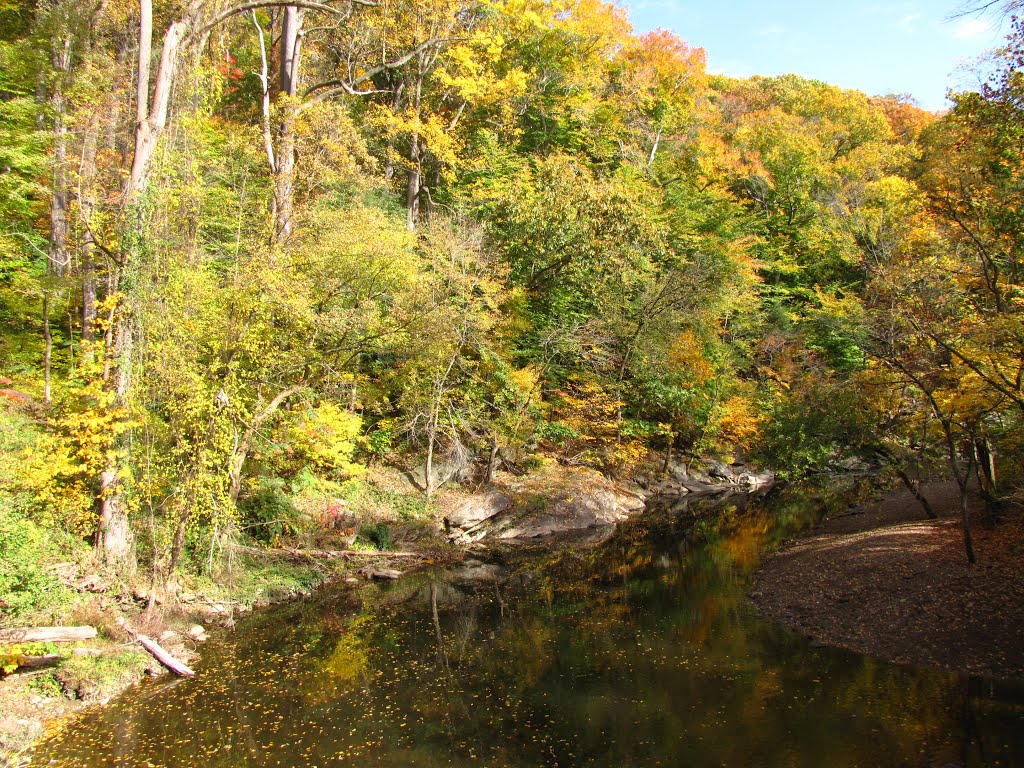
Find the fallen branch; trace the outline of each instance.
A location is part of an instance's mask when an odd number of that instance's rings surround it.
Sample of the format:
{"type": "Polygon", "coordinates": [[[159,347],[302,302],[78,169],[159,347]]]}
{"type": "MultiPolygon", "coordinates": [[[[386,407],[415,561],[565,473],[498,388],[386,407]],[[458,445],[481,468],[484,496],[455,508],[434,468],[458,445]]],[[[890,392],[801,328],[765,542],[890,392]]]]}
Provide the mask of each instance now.
{"type": "Polygon", "coordinates": [[[401,577],[402,573],[394,569],[378,568],[372,566],[368,566],[357,571],[366,578],[371,580],[376,579],[391,580],[395,580],[401,577]]]}
{"type": "Polygon", "coordinates": [[[41,656],[30,656],[22,657],[18,666],[18,671],[25,670],[45,670],[54,667],[60,662],[63,657],[59,654],[49,654],[41,656]]]}
{"type": "Polygon", "coordinates": [[[77,626],[75,627],[37,627],[0,630],[0,642],[5,644],[25,642],[73,642],[96,638],[97,630],[90,626],[77,626]]]}
{"type": "Polygon", "coordinates": [[[316,559],[347,559],[353,557],[410,558],[424,558],[423,553],[352,550],[317,550],[290,548],[272,548],[264,549],[237,545],[233,545],[235,550],[247,554],[259,556],[316,559]]]}
{"type": "Polygon", "coordinates": [[[137,642],[141,645],[162,664],[173,672],[181,676],[192,677],[195,673],[186,665],[177,659],[160,646],[156,641],[146,635],[137,632],[129,626],[123,617],[118,620],[118,624],[137,642]]]}

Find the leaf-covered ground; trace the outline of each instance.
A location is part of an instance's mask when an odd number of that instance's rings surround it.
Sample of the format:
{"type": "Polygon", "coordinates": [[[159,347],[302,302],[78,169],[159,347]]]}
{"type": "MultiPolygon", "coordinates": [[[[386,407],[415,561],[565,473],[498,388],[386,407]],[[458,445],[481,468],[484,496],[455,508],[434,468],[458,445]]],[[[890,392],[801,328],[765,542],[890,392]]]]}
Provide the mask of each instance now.
{"type": "Polygon", "coordinates": [[[856,508],[823,524],[815,532],[779,552],[762,568],[751,596],[762,612],[822,643],[846,648],[897,662],[1004,679],[1024,679],[1024,513],[1011,509],[996,522],[985,517],[980,499],[972,498],[971,508],[978,562],[969,566],[964,553],[956,487],[951,483],[929,485],[925,492],[941,519],[927,521],[919,505],[904,491],[891,493],[881,501],[856,508]]]}

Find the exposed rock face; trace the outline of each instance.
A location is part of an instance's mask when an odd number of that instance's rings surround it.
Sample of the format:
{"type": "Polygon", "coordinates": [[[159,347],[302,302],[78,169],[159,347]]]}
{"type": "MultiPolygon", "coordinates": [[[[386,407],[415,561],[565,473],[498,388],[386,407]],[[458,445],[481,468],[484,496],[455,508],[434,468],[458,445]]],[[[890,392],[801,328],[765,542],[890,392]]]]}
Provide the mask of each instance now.
{"type": "Polygon", "coordinates": [[[469,542],[485,538],[498,539],[538,538],[555,534],[612,526],[644,508],[644,497],[608,480],[595,472],[580,470],[565,470],[556,479],[541,486],[490,492],[471,497],[448,516],[451,538],[456,541],[469,542]]]}
{"type": "Polygon", "coordinates": [[[776,481],[776,475],[770,471],[759,471],[749,465],[738,463],[729,465],[716,461],[699,462],[695,460],[687,465],[682,463],[672,464],[664,476],[651,478],[638,478],[638,482],[653,495],[668,496],[700,495],[735,492],[747,492],[771,487],[776,481]]]}
{"type": "Polygon", "coordinates": [[[475,495],[467,499],[458,507],[447,516],[448,523],[455,528],[466,530],[507,510],[512,504],[511,497],[499,491],[493,491],[475,495]]]}
{"type": "Polygon", "coordinates": [[[613,525],[626,519],[632,514],[644,509],[644,501],[639,495],[614,487],[594,487],[587,490],[582,489],[572,496],[551,499],[547,507],[538,514],[528,515],[516,520],[509,521],[509,525],[497,533],[497,538],[507,539],[516,538],[535,538],[573,530],[580,530],[613,525]]]}

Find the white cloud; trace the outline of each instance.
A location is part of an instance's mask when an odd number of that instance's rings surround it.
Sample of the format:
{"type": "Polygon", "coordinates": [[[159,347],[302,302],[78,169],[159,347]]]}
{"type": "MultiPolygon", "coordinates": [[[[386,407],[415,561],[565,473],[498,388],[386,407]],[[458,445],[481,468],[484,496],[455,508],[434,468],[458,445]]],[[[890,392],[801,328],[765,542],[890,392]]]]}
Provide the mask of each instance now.
{"type": "Polygon", "coordinates": [[[918,21],[922,18],[922,14],[918,13],[914,13],[912,14],[908,14],[903,17],[901,23],[903,27],[909,28],[913,27],[917,21],[918,21]]]}
{"type": "Polygon", "coordinates": [[[953,34],[956,39],[963,40],[975,40],[993,35],[995,31],[994,25],[989,21],[976,18],[962,20],[956,27],[953,34]]]}

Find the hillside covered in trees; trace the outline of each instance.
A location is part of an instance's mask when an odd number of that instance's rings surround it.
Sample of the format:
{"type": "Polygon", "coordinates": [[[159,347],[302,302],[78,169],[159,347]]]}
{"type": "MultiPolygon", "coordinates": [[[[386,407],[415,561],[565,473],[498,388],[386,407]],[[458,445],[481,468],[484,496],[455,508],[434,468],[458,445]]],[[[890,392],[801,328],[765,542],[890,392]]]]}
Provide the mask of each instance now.
{"type": "Polygon", "coordinates": [[[926,475],[954,478],[964,494],[975,476],[992,506],[1019,476],[1024,424],[1024,189],[1024,29],[1019,22],[981,92],[958,93],[948,114],[932,115],[900,96],[873,97],[793,76],[739,80],[707,73],[704,53],[668,31],[634,34],[623,11],[601,0],[315,0],[293,4],[215,0],[6,0],[0,6],[0,497],[0,615],[9,620],[59,599],[52,575],[32,565],[56,548],[95,546],[111,567],[166,583],[181,573],[215,573],[230,541],[279,538],[303,516],[381,500],[371,476],[383,466],[419,473],[425,510],[442,482],[485,483],[499,467],[525,473],[546,464],[584,465],[625,480],[694,456],[751,461],[792,478],[845,468],[876,469],[914,489],[926,475]]]}

